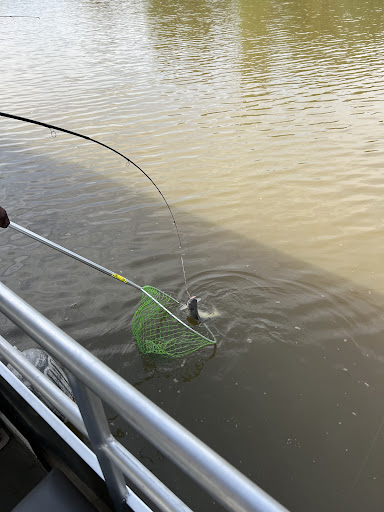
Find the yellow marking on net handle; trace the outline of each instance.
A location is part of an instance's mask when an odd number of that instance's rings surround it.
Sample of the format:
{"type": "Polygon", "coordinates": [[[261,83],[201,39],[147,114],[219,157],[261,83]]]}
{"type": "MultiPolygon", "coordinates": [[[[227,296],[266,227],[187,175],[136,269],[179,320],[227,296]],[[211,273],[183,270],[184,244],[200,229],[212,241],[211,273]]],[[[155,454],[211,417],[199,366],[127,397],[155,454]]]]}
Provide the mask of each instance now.
{"type": "Polygon", "coordinates": [[[125,283],[127,283],[127,279],[120,275],[115,273],[112,273],[112,277],[113,277],[125,283]]]}

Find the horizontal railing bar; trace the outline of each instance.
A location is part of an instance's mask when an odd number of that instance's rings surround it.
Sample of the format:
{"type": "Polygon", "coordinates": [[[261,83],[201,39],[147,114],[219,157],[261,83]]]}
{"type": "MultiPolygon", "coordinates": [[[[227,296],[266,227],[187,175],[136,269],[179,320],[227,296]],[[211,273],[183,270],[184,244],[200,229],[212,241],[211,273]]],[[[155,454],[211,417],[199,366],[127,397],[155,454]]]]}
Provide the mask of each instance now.
{"type": "Polygon", "coordinates": [[[240,512],[281,512],[287,510],[187,430],[99,360],[1,283],[0,284],[0,310],[90,388],[141,433],[177,464],[229,510],[240,512]]]}
{"type": "MultiPolygon", "coordinates": [[[[106,454],[130,480],[164,512],[191,512],[190,508],[185,505],[179,498],[111,435],[103,448],[106,454]]],[[[52,382],[25,358],[23,354],[0,335],[0,354],[20,373],[28,380],[33,387],[71,422],[82,434],[88,438],[88,433],[77,405],[70,399],[52,382]]]]}

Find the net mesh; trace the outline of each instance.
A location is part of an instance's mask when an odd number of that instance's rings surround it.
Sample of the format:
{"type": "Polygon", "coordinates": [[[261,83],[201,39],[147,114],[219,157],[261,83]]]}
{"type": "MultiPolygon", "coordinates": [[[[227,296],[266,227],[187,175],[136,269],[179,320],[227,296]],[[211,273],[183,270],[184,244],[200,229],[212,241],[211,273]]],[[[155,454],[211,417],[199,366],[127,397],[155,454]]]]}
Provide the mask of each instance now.
{"type": "Polygon", "coordinates": [[[204,346],[216,343],[215,342],[213,335],[207,327],[203,327],[204,331],[214,339],[211,339],[184,324],[181,320],[176,319],[155,302],[152,297],[167,309],[176,314],[179,305],[178,301],[165,293],[151,286],[144,286],[143,288],[150,296],[142,292],[142,298],[132,320],[132,331],[138,345],[139,349],[142,353],[154,353],[169,356],[175,358],[184,356],[204,346]]]}

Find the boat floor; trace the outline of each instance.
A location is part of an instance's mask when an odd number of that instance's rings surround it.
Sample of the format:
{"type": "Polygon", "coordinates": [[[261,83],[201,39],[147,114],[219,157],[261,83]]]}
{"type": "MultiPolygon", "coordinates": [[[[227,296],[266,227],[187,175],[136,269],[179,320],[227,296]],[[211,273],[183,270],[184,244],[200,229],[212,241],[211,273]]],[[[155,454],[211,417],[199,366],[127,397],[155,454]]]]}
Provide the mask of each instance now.
{"type": "Polygon", "coordinates": [[[0,494],[1,512],[9,512],[46,476],[47,472],[31,451],[23,444],[10,432],[4,426],[0,424],[0,471],[1,479],[0,494]]]}

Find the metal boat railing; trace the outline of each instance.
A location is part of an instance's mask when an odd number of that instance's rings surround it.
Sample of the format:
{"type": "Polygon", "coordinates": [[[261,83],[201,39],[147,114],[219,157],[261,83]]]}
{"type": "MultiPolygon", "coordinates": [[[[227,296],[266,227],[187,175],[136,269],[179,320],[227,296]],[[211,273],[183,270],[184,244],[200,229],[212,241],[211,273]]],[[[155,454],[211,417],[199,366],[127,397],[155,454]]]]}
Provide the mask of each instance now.
{"type": "Polygon", "coordinates": [[[0,282],[0,311],[34,340],[66,369],[76,401],[72,401],[36,368],[14,347],[0,336],[0,355],[25,377],[37,391],[57,409],[83,434],[89,439],[93,452],[60,421],[4,364],[0,363],[0,373],[84,460],[105,480],[116,512],[125,511],[127,503],[132,510],[139,512],[152,510],[126,485],[125,477],[131,482],[162,511],[175,512],[187,512],[191,509],[185,504],[111,435],[102,400],[176,464],[229,511],[246,512],[283,512],[287,510],[281,505],[122,378],[0,282]]]}

